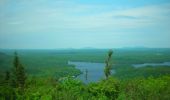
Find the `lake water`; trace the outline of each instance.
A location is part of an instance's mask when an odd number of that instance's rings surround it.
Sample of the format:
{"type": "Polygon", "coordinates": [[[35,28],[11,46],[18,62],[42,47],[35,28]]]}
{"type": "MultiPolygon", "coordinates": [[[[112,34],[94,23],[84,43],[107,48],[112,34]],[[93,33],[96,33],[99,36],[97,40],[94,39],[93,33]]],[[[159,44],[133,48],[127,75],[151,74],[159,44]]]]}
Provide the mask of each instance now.
{"type": "MultiPolygon", "coordinates": [[[[76,65],[74,66],[78,69],[82,72],[84,72],[75,78],[82,80],[84,83],[95,82],[96,82],[100,80],[105,78],[104,71],[105,64],[103,63],[86,62],[78,62],[68,61],[68,64],[71,65],[76,65]]],[[[136,64],[131,65],[134,66],[136,68],[138,68],[148,66],[170,66],[170,62],[166,62],[162,63],[152,63],[136,64]]],[[[113,75],[115,72],[115,70],[110,71],[112,72],[113,75]]]]}
{"type": "Polygon", "coordinates": [[[164,62],[162,63],[150,63],[138,64],[133,64],[134,67],[137,68],[148,66],[170,66],[170,62],[164,62]]]}
{"type": "MultiPolygon", "coordinates": [[[[76,68],[83,72],[83,73],[76,77],[81,80],[85,83],[94,82],[96,82],[100,80],[105,78],[104,71],[105,64],[103,63],[99,63],[85,62],[75,62],[69,61],[68,64],[71,65],[75,65],[76,68]],[[87,70],[87,75],[86,73],[87,70]]],[[[114,70],[112,70],[112,73],[114,73],[114,70]]]]}

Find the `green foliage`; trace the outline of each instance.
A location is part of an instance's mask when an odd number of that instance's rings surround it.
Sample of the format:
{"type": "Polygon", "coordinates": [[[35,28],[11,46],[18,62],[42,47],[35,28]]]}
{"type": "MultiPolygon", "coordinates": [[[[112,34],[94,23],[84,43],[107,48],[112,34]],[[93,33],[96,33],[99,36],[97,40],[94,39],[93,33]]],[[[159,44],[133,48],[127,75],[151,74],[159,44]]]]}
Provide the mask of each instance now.
{"type": "Polygon", "coordinates": [[[16,52],[15,53],[14,60],[13,65],[14,63],[13,74],[13,81],[14,79],[13,83],[14,81],[16,85],[16,87],[23,88],[24,88],[26,77],[25,69],[24,68],[19,60],[19,58],[16,52]]]}
{"type": "MultiPolygon", "coordinates": [[[[26,71],[29,76],[48,77],[55,77],[57,78],[69,76],[76,76],[80,74],[80,71],[73,66],[68,65],[67,62],[70,61],[76,61],[95,62],[99,62],[103,63],[105,60],[107,55],[106,54],[107,50],[106,49],[82,50],[84,49],[76,50],[72,49],[74,50],[18,50],[20,53],[22,62],[26,68],[27,66],[26,71]]],[[[114,49],[114,64],[113,68],[115,71],[114,76],[123,79],[131,78],[145,75],[147,77],[154,74],[156,77],[160,75],[164,75],[169,73],[170,69],[170,67],[166,67],[162,66],[153,68],[146,68],[134,69],[132,65],[132,64],[149,63],[153,63],[166,62],[170,61],[170,49],[114,49]]],[[[13,64],[11,63],[13,59],[13,50],[1,50],[0,53],[0,77],[6,70],[10,70],[13,64]]]]}
{"type": "Polygon", "coordinates": [[[112,56],[113,52],[111,49],[108,53],[108,57],[105,62],[106,64],[104,71],[106,78],[110,77],[108,76],[111,75],[112,62],[111,61],[112,56]]]}
{"type": "Polygon", "coordinates": [[[139,68],[135,68],[128,65],[121,65],[123,66],[118,66],[114,67],[116,68],[116,73],[112,75],[115,77],[119,78],[120,79],[124,79],[122,80],[132,79],[136,77],[144,77],[146,78],[150,76],[157,77],[164,75],[170,75],[170,67],[168,66],[155,66],[157,67],[149,66],[139,68]]]}
{"type": "Polygon", "coordinates": [[[11,87],[7,85],[2,85],[4,86],[0,86],[0,100],[15,100],[16,97],[15,90],[11,87]]]}
{"type": "Polygon", "coordinates": [[[110,77],[108,80],[104,80],[98,83],[91,83],[88,85],[86,85],[82,83],[78,80],[77,80],[70,78],[66,78],[62,81],[58,83],[55,89],[55,91],[53,95],[53,99],[54,98],[57,100],[110,100],[110,99],[114,100],[118,97],[119,91],[119,82],[113,78],[110,77]]]}
{"type": "Polygon", "coordinates": [[[110,100],[108,99],[114,100],[119,97],[118,96],[118,95],[120,91],[120,86],[119,82],[115,79],[111,77],[110,77],[106,80],[102,80],[101,82],[97,83],[93,83],[89,84],[88,91],[92,94],[94,94],[92,95],[98,98],[102,97],[100,96],[105,97],[103,98],[110,100]]]}
{"type": "Polygon", "coordinates": [[[170,90],[169,86],[170,78],[169,76],[162,76],[164,77],[156,78],[150,77],[146,79],[142,78],[143,79],[138,79],[130,80],[130,81],[126,83],[124,90],[128,99],[129,98],[136,100],[168,100],[170,97],[169,95],[168,97],[168,94],[170,90]]]}
{"type": "Polygon", "coordinates": [[[55,80],[54,80],[50,78],[45,78],[33,77],[29,77],[31,78],[27,79],[26,84],[26,88],[24,94],[20,95],[20,94],[18,94],[18,98],[20,96],[20,98],[26,98],[28,100],[45,100],[43,99],[48,100],[52,100],[52,94],[56,84],[53,83],[56,83],[55,80]]]}
{"type": "Polygon", "coordinates": [[[68,99],[72,100],[79,99],[77,98],[81,97],[81,95],[85,93],[85,88],[83,84],[78,80],[74,80],[74,79],[68,77],[67,79],[67,77],[61,81],[60,84],[57,85],[56,90],[56,94],[52,97],[55,97],[56,100],[68,100],[68,99]]]}
{"type": "Polygon", "coordinates": [[[56,79],[48,78],[42,78],[34,77],[30,78],[26,81],[26,85],[25,92],[21,95],[18,88],[11,88],[13,87],[2,85],[4,86],[0,86],[0,94],[1,100],[5,100],[5,98],[20,100],[72,100],[169,100],[170,96],[169,97],[170,89],[170,76],[161,76],[163,77],[155,78],[151,77],[147,78],[139,78],[121,81],[116,79],[112,77],[110,77],[106,80],[102,80],[96,83],[84,84],[80,81],[72,78],[66,77],[59,81],[54,80],[56,79]]]}
{"type": "MultiPolygon", "coordinates": [[[[0,100],[53,100],[170,100],[170,77],[168,73],[170,72],[170,68],[166,66],[161,66],[154,68],[149,66],[141,68],[136,69],[131,66],[131,64],[141,63],[156,62],[162,62],[170,60],[170,53],[168,49],[158,50],[143,50],[127,50],[125,51],[121,50],[115,51],[114,59],[116,72],[113,76],[120,78],[118,80],[110,76],[107,80],[102,80],[96,83],[84,84],[80,81],[67,76],[75,76],[81,73],[73,66],[67,65],[67,61],[71,60],[74,61],[82,61],[103,62],[105,58],[105,54],[106,50],[93,50],[89,51],[87,50],[73,51],[75,50],[69,51],[22,51],[21,54],[22,55],[21,59],[27,67],[26,71],[29,75],[25,81],[19,80],[21,84],[25,84],[24,92],[20,91],[19,87],[14,88],[8,83],[14,83],[10,80],[15,76],[12,76],[7,72],[4,71],[9,70],[10,62],[12,60],[12,56],[10,56],[10,52],[7,52],[8,55],[0,54],[0,77],[2,77],[0,80],[0,100]],[[141,78],[137,78],[140,76],[145,76],[141,78]],[[157,53],[162,54],[157,56],[157,53]],[[153,77],[146,78],[152,75],[153,77]],[[164,75],[167,74],[167,76],[164,75]]],[[[18,56],[15,56],[14,65],[21,66],[18,56]]],[[[22,73],[26,70],[19,66],[20,70],[17,74],[21,75],[25,77],[22,73]]],[[[24,77],[18,77],[18,79],[22,78],[24,77]]]]}
{"type": "Polygon", "coordinates": [[[5,78],[6,81],[9,81],[10,79],[10,72],[8,71],[6,71],[5,78]]]}

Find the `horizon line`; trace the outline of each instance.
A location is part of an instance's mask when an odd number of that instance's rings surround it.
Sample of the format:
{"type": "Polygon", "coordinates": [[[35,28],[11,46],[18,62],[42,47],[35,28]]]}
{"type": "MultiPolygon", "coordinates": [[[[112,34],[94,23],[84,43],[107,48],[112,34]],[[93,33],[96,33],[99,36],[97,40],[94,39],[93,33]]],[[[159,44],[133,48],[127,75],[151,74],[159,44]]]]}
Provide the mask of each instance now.
{"type": "Polygon", "coordinates": [[[0,50],[72,50],[70,49],[74,50],[87,49],[87,50],[94,49],[170,49],[170,47],[122,47],[108,48],[102,48],[88,47],[83,47],[81,48],[0,48],[0,50]]]}

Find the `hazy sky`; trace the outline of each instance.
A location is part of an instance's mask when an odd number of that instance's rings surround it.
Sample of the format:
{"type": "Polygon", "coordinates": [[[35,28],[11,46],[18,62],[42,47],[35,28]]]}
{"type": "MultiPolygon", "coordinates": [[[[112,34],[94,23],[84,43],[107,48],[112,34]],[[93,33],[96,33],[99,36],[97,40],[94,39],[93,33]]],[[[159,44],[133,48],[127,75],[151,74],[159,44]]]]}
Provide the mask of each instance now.
{"type": "Polygon", "coordinates": [[[30,49],[32,48],[37,49],[44,49],[67,48],[80,48],[85,47],[106,48],[129,47],[170,47],[170,0],[0,0],[0,48],[6,48],[19,49],[17,48],[30,49]]]}

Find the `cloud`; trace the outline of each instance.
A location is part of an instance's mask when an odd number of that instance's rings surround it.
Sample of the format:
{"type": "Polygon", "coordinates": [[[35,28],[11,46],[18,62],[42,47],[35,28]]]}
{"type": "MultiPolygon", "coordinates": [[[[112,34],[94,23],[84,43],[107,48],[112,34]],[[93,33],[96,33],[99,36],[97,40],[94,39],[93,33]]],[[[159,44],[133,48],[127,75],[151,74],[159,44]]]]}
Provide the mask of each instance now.
{"type": "Polygon", "coordinates": [[[113,18],[122,19],[139,19],[136,17],[132,16],[120,15],[116,15],[118,16],[113,16],[113,18]]]}
{"type": "Polygon", "coordinates": [[[69,44],[70,46],[75,43],[78,43],[73,40],[80,41],[84,44],[88,46],[88,43],[100,44],[109,45],[113,44],[118,46],[119,45],[126,45],[129,41],[129,46],[133,41],[135,44],[135,41],[140,44],[152,41],[154,42],[157,41],[161,42],[161,38],[166,40],[169,35],[170,15],[170,4],[149,5],[145,6],[129,7],[120,7],[120,8],[109,5],[97,4],[99,5],[89,4],[84,4],[75,2],[71,2],[67,0],[63,0],[52,2],[47,2],[47,0],[39,0],[35,1],[35,0],[30,1],[26,0],[22,0],[22,2],[15,2],[13,6],[5,6],[0,14],[0,39],[6,42],[7,40],[19,41],[18,36],[24,44],[27,40],[28,45],[32,41],[38,41],[37,39],[43,38],[47,45],[49,41],[57,41],[59,45],[62,41],[66,41],[65,44],[69,44]],[[141,41],[144,40],[145,42],[141,41]],[[88,40],[88,42],[85,41],[88,40]]]}
{"type": "Polygon", "coordinates": [[[76,30],[87,31],[94,31],[99,32],[103,30],[103,31],[107,31],[120,29],[137,28],[149,27],[155,25],[161,24],[165,22],[165,23],[169,24],[170,4],[156,5],[152,5],[140,7],[132,8],[117,9],[105,6],[106,5],[91,5],[79,4],[74,2],[62,1],[61,0],[53,3],[53,4],[49,3],[49,5],[45,4],[45,2],[30,2],[24,1],[19,4],[19,5],[23,6],[23,9],[20,9],[14,14],[9,17],[7,15],[2,18],[1,17],[1,22],[2,30],[9,28],[11,28],[11,31],[26,32],[32,32],[51,31],[59,32],[67,30],[78,31],[76,30]],[[101,10],[103,9],[110,9],[108,10],[101,10]],[[34,6],[30,5],[33,3],[34,6]]]}

